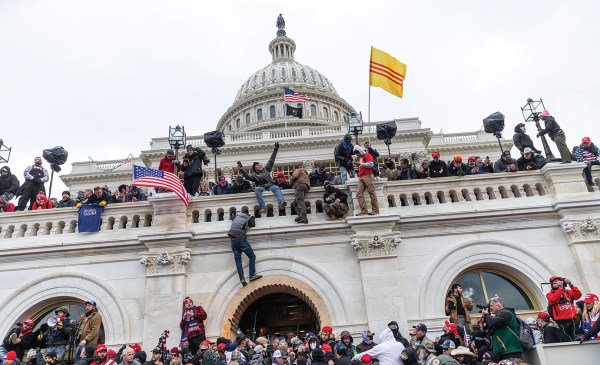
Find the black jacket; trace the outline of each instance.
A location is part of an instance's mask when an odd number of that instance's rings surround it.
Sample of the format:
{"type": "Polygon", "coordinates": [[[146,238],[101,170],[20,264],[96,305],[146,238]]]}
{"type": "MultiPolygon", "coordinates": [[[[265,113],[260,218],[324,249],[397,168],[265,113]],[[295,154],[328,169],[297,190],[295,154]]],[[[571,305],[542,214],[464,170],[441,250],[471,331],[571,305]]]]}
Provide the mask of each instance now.
{"type": "Polygon", "coordinates": [[[277,154],[279,148],[275,147],[270,158],[265,166],[259,172],[253,171],[249,174],[247,173],[245,169],[241,169],[240,172],[244,177],[247,180],[255,182],[256,186],[263,186],[276,185],[271,173],[277,154]]]}
{"type": "Polygon", "coordinates": [[[332,203],[337,199],[339,199],[341,203],[347,204],[347,194],[340,190],[340,189],[333,187],[330,188],[325,190],[325,192],[323,198],[324,202],[328,204],[332,203]],[[325,201],[328,197],[332,200],[329,202],[325,201]]]}
{"type": "Polygon", "coordinates": [[[206,156],[205,152],[201,148],[196,148],[195,151],[191,154],[186,153],[183,158],[188,160],[188,165],[186,166],[182,165],[180,170],[184,171],[184,178],[190,177],[196,175],[202,175],[202,162],[207,166],[210,161],[206,156]]]}
{"type": "Polygon", "coordinates": [[[57,202],[56,208],[73,207],[77,206],[75,200],[68,198],[67,200],[63,199],[57,202]]]}
{"type": "Polygon", "coordinates": [[[15,333],[19,336],[21,332],[19,327],[11,329],[5,338],[4,338],[2,346],[8,351],[15,351],[18,359],[23,358],[26,350],[32,348],[35,340],[35,336],[33,332],[29,332],[21,337],[21,342],[14,344],[9,340],[11,334],[15,333]]]}
{"type": "Polygon", "coordinates": [[[312,171],[314,172],[309,173],[310,185],[312,187],[316,187],[323,186],[325,181],[329,181],[329,173],[325,171],[321,174],[318,174],[317,171],[312,171]]]}
{"type": "Polygon", "coordinates": [[[404,169],[398,169],[398,180],[413,180],[417,179],[416,171],[411,167],[408,167],[404,169]]]}
{"type": "Polygon", "coordinates": [[[9,174],[6,176],[0,176],[0,195],[1,195],[7,192],[13,194],[15,194],[20,185],[19,181],[15,175],[11,173],[9,166],[4,166],[1,170],[6,170],[9,174]]]}
{"type": "Polygon", "coordinates": [[[513,158],[512,158],[508,161],[505,160],[501,158],[495,162],[494,167],[494,171],[495,173],[502,172],[507,172],[508,165],[511,164],[517,165],[517,161],[513,158]]]}
{"type": "Polygon", "coordinates": [[[544,343],[556,343],[565,342],[563,338],[565,337],[562,333],[561,331],[556,324],[548,323],[543,329],[543,336],[544,343]]]}
{"type": "Polygon", "coordinates": [[[74,330],[72,326],[57,325],[53,327],[49,327],[44,336],[48,347],[59,346],[67,345],[69,341],[70,336],[74,330]]]}
{"type": "Polygon", "coordinates": [[[526,160],[525,156],[521,156],[517,161],[517,166],[519,171],[524,171],[535,170],[539,169],[538,164],[538,159],[532,154],[530,158],[526,160]],[[529,166],[530,168],[528,169],[525,167],[529,166]]]}
{"type": "Polygon", "coordinates": [[[253,192],[252,185],[249,181],[244,180],[244,182],[241,186],[236,183],[238,182],[234,182],[231,186],[231,194],[253,192]]]}
{"type": "Polygon", "coordinates": [[[431,160],[429,164],[430,168],[432,171],[431,177],[433,178],[438,177],[444,177],[448,176],[448,167],[445,161],[439,160],[436,162],[435,160],[431,160]]]}
{"type": "Polygon", "coordinates": [[[455,163],[451,163],[448,168],[448,176],[465,176],[467,173],[467,166],[465,163],[461,163],[458,167],[453,164],[455,163]]]}
{"type": "Polygon", "coordinates": [[[551,117],[547,117],[544,121],[545,125],[545,128],[540,132],[538,133],[541,135],[548,134],[552,140],[554,137],[561,129],[554,117],[550,116],[551,117]]]}
{"type": "Polygon", "coordinates": [[[535,147],[533,142],[529,135],[525,133],[520,129],[519,125],[517,125],[514,130],[515,134],[513,136],[514,145],[519,151],[523,152],[523,150],[527,147],[531,148],[534,152],[539,153],[539,152],[535,147]]]}
{"type": "Polygon", "coordinates": [[[349,149],[345,149],[341,142],[335,147],[334,153],[334,157],[336,162],[341,166],[349,170],[353,170],[353,158],[352,160],[353,152],[353,145],[350,143],[349,149]]]}

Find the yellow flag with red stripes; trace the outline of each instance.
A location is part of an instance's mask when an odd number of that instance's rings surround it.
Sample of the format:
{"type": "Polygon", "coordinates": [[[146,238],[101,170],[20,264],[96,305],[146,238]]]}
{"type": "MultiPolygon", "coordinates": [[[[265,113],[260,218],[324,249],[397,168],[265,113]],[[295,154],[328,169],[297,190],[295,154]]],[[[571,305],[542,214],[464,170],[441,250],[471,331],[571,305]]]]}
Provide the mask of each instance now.
{"type": "Polygon", "coordinates": [[[372,47],[371,46],[371,51],[369,77],[369,85],[379,87],[398,97],[402,98],[403,92],[403,84],[406,72],[406,65],[401,62],[387,53],[372,47]]]}

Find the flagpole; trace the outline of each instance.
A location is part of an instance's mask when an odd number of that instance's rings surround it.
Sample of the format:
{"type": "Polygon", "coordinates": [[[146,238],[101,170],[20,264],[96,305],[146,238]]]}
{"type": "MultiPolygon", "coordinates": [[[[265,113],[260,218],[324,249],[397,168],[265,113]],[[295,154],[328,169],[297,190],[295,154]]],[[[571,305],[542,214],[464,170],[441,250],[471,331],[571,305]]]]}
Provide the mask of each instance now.
{"type": "Polygon", "coordinates": [[[371,122],[370,117],[371,99],[371,87],[369,84],[368,101],[368,123],[369,129],[368,140],[370,144],[371,140],[370,142],[371,137],[371,122]]]}
{"type": "MultiPolygon", "coordinates": [[[[284,114],[284,122],[285,128],[287,131],[287,106],[286,106],[284,114]]],[[[284,94],[283,92],[284,100],[284,104],[285,102],[285,86],[284,89],[284,94]]]]}

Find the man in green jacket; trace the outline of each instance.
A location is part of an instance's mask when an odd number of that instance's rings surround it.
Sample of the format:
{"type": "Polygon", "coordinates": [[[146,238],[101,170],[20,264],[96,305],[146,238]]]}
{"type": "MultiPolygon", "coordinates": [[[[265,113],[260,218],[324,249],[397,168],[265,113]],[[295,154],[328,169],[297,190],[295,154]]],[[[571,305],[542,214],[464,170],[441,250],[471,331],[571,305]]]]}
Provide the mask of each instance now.
{"type": "Polygon", "coordinates": [[[513,308],[505,307],[502,299],[498,297],[493,297],[489,303],[489,311],[485,309],[481,312],[484,314],[485,322],[490,329],[492,346],[493,350],[499,353],[501,360],[516,358],[521,358],[523,350],[521,344],[519,336],[519,328],[517,318],[513,308]],[[489,312],[496,315],[492,317],[489,312]]]}

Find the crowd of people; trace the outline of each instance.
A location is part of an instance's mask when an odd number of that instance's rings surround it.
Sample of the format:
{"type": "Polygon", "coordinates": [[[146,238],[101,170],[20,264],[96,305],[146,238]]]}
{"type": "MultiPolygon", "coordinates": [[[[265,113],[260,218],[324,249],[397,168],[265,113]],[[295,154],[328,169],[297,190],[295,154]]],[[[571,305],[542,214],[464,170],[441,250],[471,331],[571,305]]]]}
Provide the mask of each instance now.
{"type": "Polygon", "coordinates": [[[63,307],[56,309],[54,320],[34,331],[35,322],[29,318],[8,333],[0,348],[0,357],[6,365],[19,365],[22,359],[30,365],[57,365],[61,364],[94,365],[332,365],[421,365],[447,364],[458,365],[525,364],[521,355],[536,344],[594,340],[600,340],[600,299],[593,293],[584,295],[569,279],[554,276],[550,279],[552,287],[547,296],[549,310],[538,313],[537,319],[520,319],[512,308],[499,297],[492,298],[482,310],[476,324],[472,324],[470,314],[473,309],[473,300],[463,297],[463,287],[458,283],[453,285],[446,298],[446,314],[448,318],[443,324],[442,334],[436,338],[428,337],[428,327],[422,323],[417,324],[404,337],[396,321],[390,321],[375,342],[375,334],[366,328],[362,333],[359,344],[349,331],[334,332],[331,326],[325,325],[316,333],[311,332],[289,333],[285,337],[275,334],[252,339],[238,329],[235,339],[219,337],[213,341],[206,337],[204,323],[207,318],[207,312],[189,297],[184,298],[180,323],[181,335],[179,346],[167,350],[163,337],[149,355],[137,344],[124,345],[117,351],[107,349],[100,337],[102,318],[94,301],[86,301],[86,311],[77,322],[69,319],[69,311],[63,307]],[[68,346],[76,347],[74,358],[70,360],[68,346]]]}
{"type": "MultiPolygon", "coordinates": [[[[442,161],[440,151],[433,151],[430,159],[417,163],[401,157],[397,165],[391,157],[385,158],[380,168],[378,161],[380,155],[367,139],[362,146],[352,144],[352,136],[346,134],[332,152],[339,169],[340,175],[327,171],[323,163],[317,163],[314,171],[308,172],[302,167],[296,168],[289,177],[281,170],[274,175],[274,166],[280,143],[275,143],[271,156],[264,166],[258,162],[254,162],[248,171],[239,160],[237,164],[238,173],[231,183],[223,176],[219,176],[213,185],[204,179],[203,166],[211,162],[201,148],[187,145],[182,161],[178,161],[173,150],[168,149],[160,161],[157,169],[173,173],[182,172],[184,188],[190,196],[206,196],[254,192],[260,209],[259,214],[264,214],[267,208],[262,193],[269,191],[275,194],[280,208],[285,208],[287,204],[281,191],[287,189],[295,189],[294,207],[298,214],[297,223],[308,223],[304,206],[304,197],[311,187],[325,187],[326,214],[333,219],[343,218],[348,209],[345,193],[333,186],[344,185],[349,178],[358,177],[359,215],[378,214],[379,210],[374,188],[374,181],[380,177],[384,177],[391,181],[398,180],[432,179],[441,177],[474,175],[538,170],[548,163],[526,132],[525,123],[519,123],[514,129],[513,143],[521,154],[515,159],[508,150],[504,150],[498,160],[492,161],[487,155],[484,160],[480,156],[469,155],[464,163],[463,156],[457,154],[449,161],[442,161]],[[366,206],[364,196],[365,189],[371,198],[371,213],[366,206]]],[[[63,191],[61,200],[46,197],[44,183],[48,181],[48,171],[42,165],[42,157],[36,157],[33,164],[24,170],[24,182],[23,186],[7,165],[0,168],[0,211],[8,212],[25,210],[29,204],[29,210],[71,207],[81,204],[104,204],[141,201],[148,199],[146,194],[139,188],[122,184],[113,194],[106,186],[80,191],[76,199],[72,199],[68,191],[63,191]],[[15,197],[19,197],[17,206],[10,202],[15,197]]],[[[568,151],[564,132],[546,109],[539,115],[546,125],[536,136],[548,135],[556,144],[560,152],[562,163],[569,163],[573,160],[587,164],[584,169],[585,181],[590,188],[594,186],[591,169],[595,165],[600,165],[600,151],[589,137],[583,137],[581,144],[568,151]]],[[[156,193],[165,191],[157,188],[156,193]]]]}

